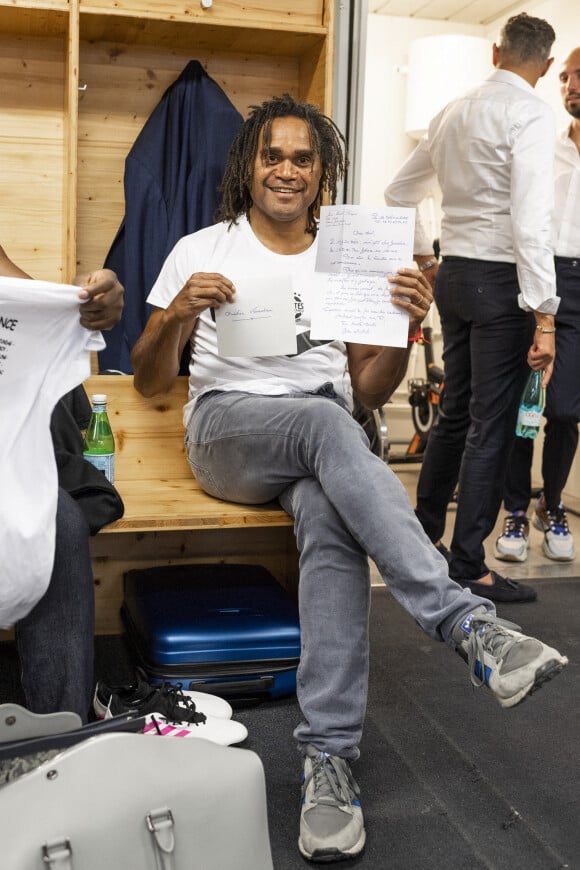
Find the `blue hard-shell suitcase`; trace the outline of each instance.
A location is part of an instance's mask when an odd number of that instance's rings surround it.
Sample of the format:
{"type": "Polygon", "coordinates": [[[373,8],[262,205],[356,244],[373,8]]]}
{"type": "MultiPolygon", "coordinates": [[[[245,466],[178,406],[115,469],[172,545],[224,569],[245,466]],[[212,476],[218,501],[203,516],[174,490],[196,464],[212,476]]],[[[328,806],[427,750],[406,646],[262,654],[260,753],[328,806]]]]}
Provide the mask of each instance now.
{"type": "Polygon", "coordinates": [[[296,689],[296,674],[300,653],[300,634],[297,604],[267,570],[261,566],[234,564],[193,564],[130,570],[124,576],[124,599],[121,612],[129,643],[151,682],[156,683],[163,681],[198,691],[206,691],[229,698],[270,698],[293,694],[296,689]]]}

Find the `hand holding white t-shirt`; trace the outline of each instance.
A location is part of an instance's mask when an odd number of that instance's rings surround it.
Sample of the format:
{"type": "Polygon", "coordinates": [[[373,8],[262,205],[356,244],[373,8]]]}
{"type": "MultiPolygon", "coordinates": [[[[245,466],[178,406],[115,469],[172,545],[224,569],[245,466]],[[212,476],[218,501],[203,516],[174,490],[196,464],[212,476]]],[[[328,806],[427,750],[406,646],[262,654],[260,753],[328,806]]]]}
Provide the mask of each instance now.
{"type": "Polygon", "coordinates": [[[58,481],[56,464],[50,431],[50,419],[54,407],[60,397],[86,379],[90,373],[90,351],[103,349],[104,342],[100,333],[88,331],[79,324],[78,287],[24,279],[0,277],[0,549],[3,564],[0,573],[0,628],[9,627],[28,614],[45,593],[51,577],[54,556],[58,481]]]}

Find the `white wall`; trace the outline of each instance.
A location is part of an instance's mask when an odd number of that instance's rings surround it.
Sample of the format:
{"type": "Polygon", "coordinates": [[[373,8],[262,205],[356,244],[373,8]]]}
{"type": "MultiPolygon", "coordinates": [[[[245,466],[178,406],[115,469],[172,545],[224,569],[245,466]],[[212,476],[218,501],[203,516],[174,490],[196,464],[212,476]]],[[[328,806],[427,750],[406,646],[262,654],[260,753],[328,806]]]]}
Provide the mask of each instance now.
{"type": "Polygon", "coordinates": [[[406,104],[406,76],[404,72],[408,59],[409,44],[416,38],[447,33],[462,33],[470,35],[485,36],[483,27],[378,15],[368,15],[363,118],[362,126],[363,132],[359,153],[361,162],[360,205],[384,205],[383,191],[387,183],[416,144],[404,131],[406,104]]]}

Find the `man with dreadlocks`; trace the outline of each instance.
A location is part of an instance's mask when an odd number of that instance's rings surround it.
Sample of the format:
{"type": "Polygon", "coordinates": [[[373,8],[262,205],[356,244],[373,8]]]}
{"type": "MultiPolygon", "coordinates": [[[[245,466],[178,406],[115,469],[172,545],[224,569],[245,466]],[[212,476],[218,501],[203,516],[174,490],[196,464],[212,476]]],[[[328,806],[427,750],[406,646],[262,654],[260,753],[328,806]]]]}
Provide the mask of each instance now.
{"type": "MultiPolygon", "coordinates": [[[[168,390],[178,373],[182,350],[190,343],[190,398],[184,410],[188,459],[199,483],[212,496],[243,503],[262,503],[277,498],[294,519],[300,558],[301,657],[296,690],[303,718],[294,732],[304,763],[299,849],[308,860],[326,862],[351,857],[362,851],[366,838],[357,785],[349,764],[358,758],[366,705],[369,655],[368,618],[370,591],[368,556],[372,557],[392,593],[431,638],[445,641],[468,660],[474,685],[486,685],[503,707],[513,706],[562,669],[567,659],[535,639],[524,637],[513,624],[496,619],[493,604],[449,580],[446,561],[427,539],[395,474],[369,449],[367,437],[351,415],[353,387],[362,403],[372,409],[386,402],[405,374],[409,349],[308,340],[317,239],[316,211],[325,192],[334,204],[337,183],[347,165],[343,139],[333,122],[313,106],[298,103],[286,94],[255,107],[234,140],[225,172],[220,222],[180,240],[168,258],[147,300],[155,307],[133,354],[136,388],[148,397],[168,390]],[[236,280],[248,275],[271,277],[271,294],[276,294],[277,276],[290,275],[296,302],[297,355],[254,358],[220,358],[211,310],[235,299],[236,280]]],[[[430,285],[418,270],[404,268],[391,277],[394,304],[409,313],[409,337],[414,337],[431,303],[430,285]]]]}

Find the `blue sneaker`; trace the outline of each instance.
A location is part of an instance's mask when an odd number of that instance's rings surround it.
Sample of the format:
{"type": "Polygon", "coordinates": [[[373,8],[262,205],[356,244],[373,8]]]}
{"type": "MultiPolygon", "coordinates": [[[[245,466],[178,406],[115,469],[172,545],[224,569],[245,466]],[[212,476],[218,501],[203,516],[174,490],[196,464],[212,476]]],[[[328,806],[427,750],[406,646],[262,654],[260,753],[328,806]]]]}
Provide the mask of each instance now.
{"type": "Polygon", "coordinates": [[[506,708],[515,706],[558,674],[568,663],[568,659],[556,650],[531,637],[521,634],[517,625],[494,616],[481,607],[466,616],[455,627],[452,638],[457,644],[457,650],[468,663],[472,684],[476,687],[484,687],[492,693],[501,706],[506,708]]]}
{"type": "Polygon", "coordinates": [[[348,760],[318,751],[314,746],[308,745],[305,752],[302,794],[302,805],[300,823],[299,850],[304,857],[314,862],[326,863],[351,858],[359,854],[364,847],[366,836],[362,811],[359,798],[359,788],[353,777],[348,760]]]}

